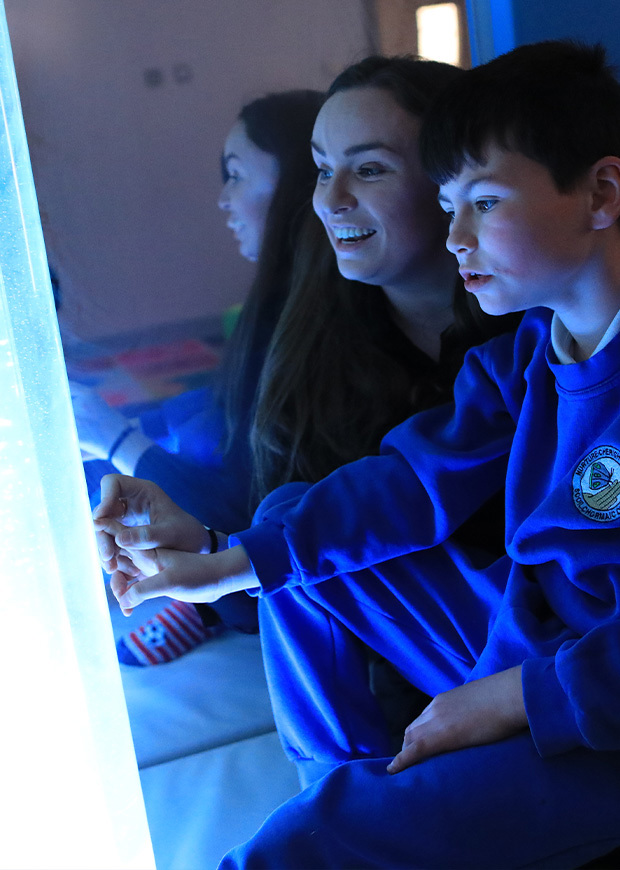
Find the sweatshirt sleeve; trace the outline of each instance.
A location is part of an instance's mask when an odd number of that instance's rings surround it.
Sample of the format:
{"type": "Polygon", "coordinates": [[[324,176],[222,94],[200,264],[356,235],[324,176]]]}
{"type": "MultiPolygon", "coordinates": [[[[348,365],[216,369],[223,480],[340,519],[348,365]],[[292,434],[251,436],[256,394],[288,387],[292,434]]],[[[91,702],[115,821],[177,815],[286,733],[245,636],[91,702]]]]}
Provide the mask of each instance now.
{"type": "Polygon", "coordinates": [[[538,751],[543,757],[585,747],[603,751],[620,750],[620,621],[614,619],[597,626],[580,638],[568,641],[561,646],[555,656],[528,659],[524,662],[522,676],[525,705],[531,732],[538,751]]]}
{"type": "Polygon", "coordinates": [[[396,557],[441,543],[504,484],[507,460],[515,422],[492,375],[486,370],[482,348],[469,353],[455,385],[455,403],[417,414],[390,432],[382,442],[380,455],[368,457],[342,467],[295,498],[284,495],[285,509],[279,504],[261,511],[258,524],[236,536],[247,552],[264,594],[274,592],[287,585],[310,584],[344,573],[360,570],[396,557]]]}

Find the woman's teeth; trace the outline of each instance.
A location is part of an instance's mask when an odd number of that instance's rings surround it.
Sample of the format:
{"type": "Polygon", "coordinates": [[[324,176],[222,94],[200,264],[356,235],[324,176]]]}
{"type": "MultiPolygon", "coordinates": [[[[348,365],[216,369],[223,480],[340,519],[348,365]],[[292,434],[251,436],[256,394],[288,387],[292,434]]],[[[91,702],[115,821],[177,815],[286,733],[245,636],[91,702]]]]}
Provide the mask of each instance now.
{"type": "Polygon", "coordinates": [[[372,229],[347,227],[347,228],[334,228],[334,234],[339,241],[347,243],[356,242],[370,237],[375,234],[376,231],[372,229]]]}

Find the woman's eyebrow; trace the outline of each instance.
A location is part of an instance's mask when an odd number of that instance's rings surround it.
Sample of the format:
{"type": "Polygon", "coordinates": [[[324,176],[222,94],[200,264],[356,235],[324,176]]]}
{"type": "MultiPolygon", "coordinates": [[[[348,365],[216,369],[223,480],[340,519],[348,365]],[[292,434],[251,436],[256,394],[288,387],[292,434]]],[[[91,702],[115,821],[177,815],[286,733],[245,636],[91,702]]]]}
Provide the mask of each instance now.
{"type": "MultiPolygon", "coordinates": [[[[396,150],[380,140],[348,146],[343,152],[345,156],[352,156],[366,151],[377,150],[386,150],[397,154],[396,150]]],[[[310,146],[319,154],[325,157],[325,151],[318,146],[316,142],[312,141],[310,146]]]]}

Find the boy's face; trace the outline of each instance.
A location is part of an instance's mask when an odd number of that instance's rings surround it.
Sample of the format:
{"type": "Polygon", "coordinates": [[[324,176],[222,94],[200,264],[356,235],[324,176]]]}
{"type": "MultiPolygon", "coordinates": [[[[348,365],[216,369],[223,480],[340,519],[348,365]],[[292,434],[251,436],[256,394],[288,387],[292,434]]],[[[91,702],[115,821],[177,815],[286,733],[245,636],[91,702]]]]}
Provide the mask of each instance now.
{"type": "Polygon", "coordinates": [[[452,219],[447,247],[457,258],[466,289],[475,294],[483,310],[494,316],[542,305],[560,311],[578,304],[591,289],[590,258],[594,235],[590,230],[587,186],[585,182],[569,193],[560,193],[549,171],[542,165],[520,154],[491,145],[487,150],[488,159],[484,164],[466,163],[458,176],[440,187],[439,202],[452,219]]]}

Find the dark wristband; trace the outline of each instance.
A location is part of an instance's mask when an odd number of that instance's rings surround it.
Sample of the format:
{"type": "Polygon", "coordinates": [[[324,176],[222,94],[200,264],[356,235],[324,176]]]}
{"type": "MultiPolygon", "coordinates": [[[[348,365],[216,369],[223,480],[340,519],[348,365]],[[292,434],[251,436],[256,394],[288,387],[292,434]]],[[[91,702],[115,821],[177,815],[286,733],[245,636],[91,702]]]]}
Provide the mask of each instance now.
{"type": "Polygon", "coordinates": [[[212,528],[205,526],[205,528],[209,534],[210,540],[211,545],[209,555],[214,554],[218,552],[219,543],[216,532],[212,528]]]}
{"type": "Polygon", "coordinates": [[[120,446],[131,433],[135,430],[134,426],[129,425],[123,430],[113,443],[109,451],[108,456],[108,461],[111,461],[114,455],[120,446]]]}

